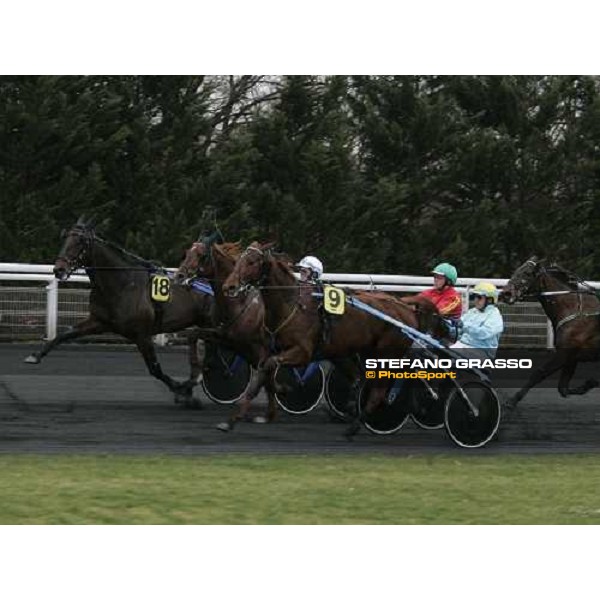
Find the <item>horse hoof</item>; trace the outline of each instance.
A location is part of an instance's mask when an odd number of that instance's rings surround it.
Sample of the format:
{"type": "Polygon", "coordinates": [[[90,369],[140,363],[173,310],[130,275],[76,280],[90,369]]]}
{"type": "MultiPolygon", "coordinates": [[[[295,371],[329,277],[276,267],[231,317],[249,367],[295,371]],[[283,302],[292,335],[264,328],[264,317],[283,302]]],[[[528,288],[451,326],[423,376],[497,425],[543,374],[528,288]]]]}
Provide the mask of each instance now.
{"type": "Polygon", "coordinates": [[[268,423],[268,421],[266,417],[262,416],[255,416],[252,420],[253,423],[258,424],[264,424],[268,423]]]}
{"type": "Polygon", "coordinates": [[[502,408],[508,411],[511,411],[517,408],[517,402],[513,400],[508,400],[503,404],[502,408]]]}
{"type": "Polygon", "coordinates": [[[183,401],[184,406],[186,409],[195,410],[203,410],[204,407],[201,401],[197,399],[191,398],[193,399],[187,398],[183,401]]]}
{"type": "Polygon", "coordinates": [[[42,361],[41,360],[37,354],[33,353],[24,359],[24,362],[28,364],[38,364],[42,361]]]}
{"type": "Polygon", "coordinates": [[[354,441],[355,436],[359,430],[354,426],[351,427],[346,429],[344,433],[344,436],[346,440],[351,442],[354,441]]]}
{"type": "Polygon", "coordinates": [[[227,432],[231,431],[232,427],[231,426],[228,422],[223,422],[216,425],[216,429],[223,432],[227,432]]]}

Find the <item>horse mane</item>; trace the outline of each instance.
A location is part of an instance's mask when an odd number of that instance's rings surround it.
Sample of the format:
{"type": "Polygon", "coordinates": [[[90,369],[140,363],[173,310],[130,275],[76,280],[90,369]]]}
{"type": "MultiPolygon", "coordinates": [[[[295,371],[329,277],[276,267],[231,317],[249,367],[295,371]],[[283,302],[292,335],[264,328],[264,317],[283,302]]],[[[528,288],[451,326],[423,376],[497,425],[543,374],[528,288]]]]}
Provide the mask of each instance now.
{"type": "Polygon", "coordinates": [[[546,269],[546,271],[558,280],[571,288],[577,289],[580,284],[587,286],[582,278],[576,274],[566,269],[555,263],[551,263],[546,269]]]}
{"type": "Polygon", "coordinates": [[[220,254],[225,257],[236,261],[242,253],[241,242],[237,241],[238,242],[225,242],[221,244],[213,244],[213,248],[220,254]]]}
{"type": "Polygon", "coordinates": [[[86,233],[92,241],[98,242],[119,253],[124,258],[147,269],[158,271],[166,271],[165,267],[160,264],[156,261],[146,259],[126,249],[113,241],[106,239],[98,235],[95,230],[95,225],[93,219],[88,222],[81,216],[73,227],[72,225],[72,230],[78,229],[86,233]]]}
{"type": "Polygon", "coordinates": [[[293,259],[288,254],[281,252],[276,252],[271,249],[268,253],[272,260],[275,264],[275,266],[282,270],[284,273],[295,279],[295,276],[292,267],[294,263],[293,259]]]}

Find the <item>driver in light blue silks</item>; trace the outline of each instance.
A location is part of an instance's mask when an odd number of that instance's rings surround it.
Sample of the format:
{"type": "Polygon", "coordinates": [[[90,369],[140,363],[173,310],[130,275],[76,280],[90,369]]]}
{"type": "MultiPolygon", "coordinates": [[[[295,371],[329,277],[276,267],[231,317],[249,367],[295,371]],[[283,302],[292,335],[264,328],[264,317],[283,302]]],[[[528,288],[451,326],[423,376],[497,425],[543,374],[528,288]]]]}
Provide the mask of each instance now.
{"type": "Polygon", "coordinates": [[[462,331],[458,341],[449,347],[458,349],[467,348],[480,350],[488,358],[494,358],[498,348],[500,336],[504,329],[503,318],[496,305],[498,298],[498,291],[495,285],[488,282],[479,282],[472,290],[470,294],[474,299],[475,306],[468,311],[462,318],[462,331]]]}

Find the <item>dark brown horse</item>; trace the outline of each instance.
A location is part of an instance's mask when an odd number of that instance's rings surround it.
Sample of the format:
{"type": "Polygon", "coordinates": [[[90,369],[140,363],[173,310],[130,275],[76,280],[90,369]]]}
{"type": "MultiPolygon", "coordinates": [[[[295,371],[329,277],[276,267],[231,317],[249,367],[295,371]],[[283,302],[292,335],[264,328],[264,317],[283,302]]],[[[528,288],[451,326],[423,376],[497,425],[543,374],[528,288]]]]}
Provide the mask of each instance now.
{"type": "MultiPolygon", "coordinates": [[[[248,288],[234,297],[223,294],[223,283],[233,270],[236,262],[241,254],[240,243],[214,243],[219,238],[209,237],[195,243],[188,249],[175,277],[179,281],[198,276],[209,280],[213,288],[216,302],[216,322],[221,343],[227,346],[245,358],[256,370],[266,359],[269,355],[268,337],[264,328],[265,308],[261,294],[256,288],[248,288]]],[[[218,424],[218,428],[223,431],[229,431],[237,421],[245,418],[249,410],[251,401],[256,394],[251,395],[245,394],[239,401],[227,423],[218,424]]],[[[264,383],[268,399],[267,422],[273,422],[276,416],[277,406],[274,395],[274,381],[269,377],[264,383]]],[[[256,385],[251,385],[251,389],[256,389],[256,385]]],[[[254,377],[259,376],[255,370],[254,377]]]]}
{"type": "Polygon", "coordinates": [[[576,275],[559,266],[533,256],[517,269],[500,294],[500,300],[511,304],[525,297],[532,297],[539,300],[547,316],[552,324],[556,351],[552,358],[538,370],[534,371],[525,386],[514,395],[505,405],[509,408],[514,408],[530,389],[557,371],[561,370],[558,386],[559,393],[564,397],[572,394],[582,395],[599,384],[595,379],[589,379],[577,388],[570,388],[569,385],[579,362],[594,361],[600,359],[600,302],[597,292],[576,275]]]}
{"type": "MultiPolygon", "coordinates": [[[[54,348],[65,341],[106,332],[115,332],[136,344],[144,359],[149,372],[156,378],[165,383],[172,392],[191,402],[192,389],[196,382],[192,378],[184,382],[177,382],[163,372],[157,358],[152,338],[156,334],[180,331],[192,325],[209,331],[213,328],[214,301],[212,296],[195,293],[186,286],[170,285],[170,300],[158,303],[152,300],[150,290],[152,276],[161,268],[96,235],[93,224],[81,218],[66,234],[63,246],[53,268],[56,279],[64,281],[78,268],[85,268],[91,283],[88,318],[78,323],[71,329],[46,343],[40,351],[29,356],[25,361],[36,365],[54,348]]],[[[197,367],[196,339],[192,338],[190,342],[190,362],[194,371],[197,367]]]]}
{"type": "MultiPolygon", "coordinates": [[[[350,305],[346,306],[345,312],[331,321],[327,334],[323,336],[324,324],[320,306],[323,301],[312,294],[317,290],[314,285],[297,281],[287,262],[278,259],[271,251],[269,246],[253,243],[242,254],[222,287],[226,295],[235,298],[253,286],[259,286],[266,306],[265,326],[276,351],[265,361],[261,370],[263,377],[270,377],[278,365],[303,366],[316,359],[336,359],[356,355],[365,358],[392,352],[399,358],[411,347],[412,341],[394,327],[350,305]]],[[[410,306],[383,292],[356,291],[355,297],[375,308],[412,327],[422,329],[426,327],[423,316],[428,312],[433,316],[436,312],[435,307],[427,299],[421,299],[419,314],[410,306]]],[[[373,387],[370,391],[365,411],[369,413],[377,407],[386,394],[386,389],[373,387]]],[[[351,437],[358,431],[360,424],[357,418],[345,433],[351,437]]]]}

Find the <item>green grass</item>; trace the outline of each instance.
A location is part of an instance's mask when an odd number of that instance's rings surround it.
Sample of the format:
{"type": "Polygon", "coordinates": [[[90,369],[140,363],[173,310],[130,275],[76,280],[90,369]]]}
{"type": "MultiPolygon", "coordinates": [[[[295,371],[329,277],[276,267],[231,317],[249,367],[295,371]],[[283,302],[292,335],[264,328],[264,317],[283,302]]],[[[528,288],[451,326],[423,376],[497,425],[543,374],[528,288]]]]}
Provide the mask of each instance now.
{"type": "Polygon", "coordinates": [[[424,457],[361,456],[357,457],[262,457],[235,456],[217,457],[33,456],[0,456],[0,524],[391,524],[551,524],[600,523],[600,459],[594,456],[424,457]]]}

